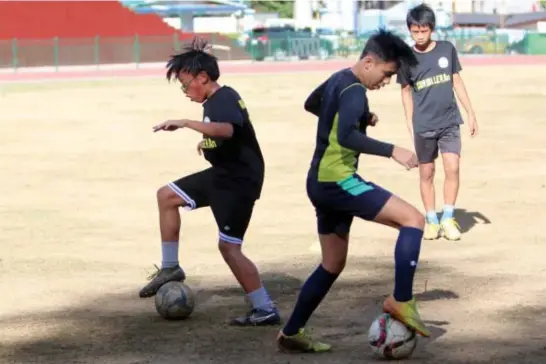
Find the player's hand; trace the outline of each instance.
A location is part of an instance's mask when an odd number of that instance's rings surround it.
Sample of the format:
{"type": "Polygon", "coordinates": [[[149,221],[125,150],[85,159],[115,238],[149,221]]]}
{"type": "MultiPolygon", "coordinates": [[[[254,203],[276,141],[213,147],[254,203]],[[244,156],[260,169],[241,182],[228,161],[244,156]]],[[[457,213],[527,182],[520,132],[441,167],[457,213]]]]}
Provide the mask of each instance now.
{"type": "Polygon", "coordinates": [[[161,130],[168,131],[174,131],[180,128],[184,128],[186,126],[187,122],[186,120],[168,120],[164,122],[154,126],[152,131],[156,132],[161,130]]]}
{"type": "Polygon", "coordinates": [[[205,141],[206,140],[201,140],[197,145],[197,151],[199,156],[201,156],[203,153],[203,149],[205,141]]]}
{"type": "Polygon", "coordinates": [[[379,121],[379,120],[378,116],[374,113],[370,112],[368,121],[368,125],[374,127],[379,121]]]}
{"type": "Polygon", "coordinates": [[[470,135],[473,137],[478,135],[478,124],[475,115],[471,114],[469,117],[468,123],[470,135]]]}
{"type": "Polygon", "coordinates": [[[417,157],[413,152],[407,149],[401,147],[395,146],[393,150],[392,157],[394,160],[403,166],[408,170],[416,167],[419,165],[417,157]]]}

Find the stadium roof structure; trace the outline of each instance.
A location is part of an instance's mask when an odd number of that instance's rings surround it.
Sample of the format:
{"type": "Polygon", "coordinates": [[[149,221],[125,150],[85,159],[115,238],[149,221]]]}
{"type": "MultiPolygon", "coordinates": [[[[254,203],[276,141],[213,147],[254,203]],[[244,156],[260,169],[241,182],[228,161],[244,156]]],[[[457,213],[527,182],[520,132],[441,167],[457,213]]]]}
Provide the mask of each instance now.
{"type": "Polygon", "coordinates": [[[135,13],[142,14],[148,14],[153,13],[163,16],[183,13],[206,14],[215,15],[222,14],[232,14],[238,12],[250,13],[254,12],[243,1],[228,1],[224,0],[216,1],[175,1],[141,0],[121,0],[122,4],[132,9],[135,13]]]}

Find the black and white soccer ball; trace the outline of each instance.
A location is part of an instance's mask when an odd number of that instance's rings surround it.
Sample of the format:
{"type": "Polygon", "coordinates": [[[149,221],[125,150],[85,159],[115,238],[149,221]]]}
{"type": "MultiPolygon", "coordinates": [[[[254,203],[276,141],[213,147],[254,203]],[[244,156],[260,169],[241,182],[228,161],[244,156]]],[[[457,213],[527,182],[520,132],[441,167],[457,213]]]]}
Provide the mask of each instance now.
{"type": "Polygon", "coordinates": [[[397,320],[389,314],[383,313],[373,321],[370,327],[368,335],[368,342],[375,357],[386,359],[402,359],[409,358],[412,354],[417,344],[417,336],[416,332],[397,320]]]}
{"type": "Polygon", "coordinates": [[[174,281],[162,285],[155,295],[155,304],[156,310],[160,316],[168,320],[180,320],[185,319],[190,316],[194,309],[195,305],[195,296],[191,288],[182,282],[174,281]]]}

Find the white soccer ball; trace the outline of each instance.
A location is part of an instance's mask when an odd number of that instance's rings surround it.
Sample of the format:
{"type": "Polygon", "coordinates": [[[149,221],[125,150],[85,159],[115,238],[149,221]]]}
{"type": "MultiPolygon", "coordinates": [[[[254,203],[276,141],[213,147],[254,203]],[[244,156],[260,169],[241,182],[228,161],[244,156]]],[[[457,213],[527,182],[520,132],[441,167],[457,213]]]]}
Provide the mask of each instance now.
{"type": "Polygon", "coordinates": [[[377,357],[387,359],[402,359],[409,358],[412,354],[417,344],[417,336],[415,331],[409,328],[399,321],[395,319],[386,312],[377,317],[370,327],[368,335],[368,341],[373,353],[377,357]]]}
{"type": "Polygon", "coordinates": [[[186,319],[193,312],[195,305],[195,297],[193,291],[188,286],[181,282],[173,281],[162,285],[155,296],[155,307],[159,315],[168,320],[179,320],[186,319]]]}

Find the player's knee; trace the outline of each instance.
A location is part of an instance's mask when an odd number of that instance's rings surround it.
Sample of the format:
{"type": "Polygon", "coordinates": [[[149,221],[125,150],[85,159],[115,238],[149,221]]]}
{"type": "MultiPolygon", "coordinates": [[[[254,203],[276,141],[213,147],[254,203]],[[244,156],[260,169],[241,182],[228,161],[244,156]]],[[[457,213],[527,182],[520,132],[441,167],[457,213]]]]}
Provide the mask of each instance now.
{"type": "Polygon", "coordinates": [[[340,274],[343,270],[345,268],[346,262],[346,255],[345,257],[339,256],[341,257],[323,257],[322,261],[322,265],[325,270],[333,274],[340,274]]]}
{"type": "Polygon", "coordinates": [[[452,163],[444,166],[445,174],[447,178],[458,178],[459,174],[459,164],[457,163],[452,163]]]}
{"type": "Polygon", "coordinates": [[[242,248],[241,244],[237,243],[228,242],[226,241],[220,240],[218,246],[218,248],[224,259],[228,259],[238,255],[242,254],[242,248]]]}
{"type": "Polygon", "coordinates": [[[407,215],[402,224],[402,226],[408,227],[412,227],[420,229],[424,229],[425,223],[426,223],[424,215],[416,209],[414,207],[407,215]]]}
{"type": "Polygon", "coordinates": [[[157,192],[157,201],[159,206],[162,207],[174,206],[179,205],[181,200],[180,198],[171,188],[167,186],[162,186],[164,187],[159,188],[157,192]]]}
{"type": "Polygon", "coordinates": [[[420,166],[420,177],[421,181],[428,182],[432,182],[435,174],[435,165],[432,163],[428,163],[430,164],[425,164],[420,166]]]}

